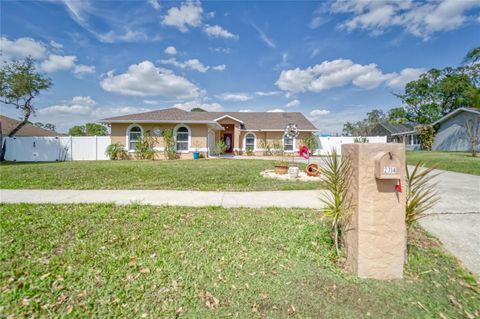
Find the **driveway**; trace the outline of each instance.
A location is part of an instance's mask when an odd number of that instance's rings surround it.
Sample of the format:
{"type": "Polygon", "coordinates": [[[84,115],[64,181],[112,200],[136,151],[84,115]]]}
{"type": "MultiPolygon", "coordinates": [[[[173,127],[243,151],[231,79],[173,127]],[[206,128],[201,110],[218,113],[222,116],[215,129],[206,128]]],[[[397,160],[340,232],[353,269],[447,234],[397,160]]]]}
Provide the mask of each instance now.
{"type": "Polygon", "coordinates": [[[446,249],[456,256],[463,262],[464,266],[480,277],[480,176],[444,171],[437,171],[440,175],[436,179],[440,200],[430,212],[428,216],[420,220],[420,224],[428,231],[439,239],[444,245],[446,249]]]}

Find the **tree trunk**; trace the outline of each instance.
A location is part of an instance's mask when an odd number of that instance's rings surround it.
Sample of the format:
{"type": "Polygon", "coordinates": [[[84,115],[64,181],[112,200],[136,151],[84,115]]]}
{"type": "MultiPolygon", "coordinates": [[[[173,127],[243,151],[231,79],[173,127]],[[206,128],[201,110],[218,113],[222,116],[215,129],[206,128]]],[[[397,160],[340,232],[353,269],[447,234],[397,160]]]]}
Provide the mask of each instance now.
{"type": "Polygon", "coordinates": [[[8,137],[13,137],[28,121],[31,114],[31,109],[32,108],[28,107],[25,112],[23,121],[18,124],[8,135],[8,137]]]}

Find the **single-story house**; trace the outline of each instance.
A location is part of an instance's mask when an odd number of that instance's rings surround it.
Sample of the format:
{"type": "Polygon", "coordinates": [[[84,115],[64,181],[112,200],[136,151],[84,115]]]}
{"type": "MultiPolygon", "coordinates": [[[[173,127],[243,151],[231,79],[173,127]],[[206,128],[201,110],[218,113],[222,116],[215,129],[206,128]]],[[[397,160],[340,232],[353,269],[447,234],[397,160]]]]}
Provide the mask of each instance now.
{"type": "MultiPolygon", "coordinates": [[[[471,144],[466,131],[466,125],[468,119],[474,122],[476,121],[477,136],[480,136],[480,129],[479,125],[480,121],[480,109],[472,108],[459,108],[454,110],[432,124],[436,129],[436,133],[432,147],[432,150],[443,151],[471,151],[471,144]]],[[[480,137],[478,147],[480,150],[480,137]]]]}
{"type": "Polygon", "coordinates": [[[372,136],[387,136],[387,142],[400,143],[405,143],[407,149],[413,150],[414,149],[419,149],[421,143],[419,138],[415,132],[413,124],[405,123],[407,124],[393,123],[383,122],[377,124],[371,131],[369,135],[372,136]]]}
{"type": "MultiPolygon", "coordinates": [[[[31,124],[27,123],[14,135],[20,137],[27,137],[36,136],[49,137],[62,136],[63,134],[57,132],[42,128],[36,126],[31,124]]],[[[0,119],[1,133],[4,138],[16,127],[17,127],[20,121],[1,115],[0,114],[0,119]]]]}
{"type": "Polygon", "coordinates": [[[244,154],[248,149],[255,155],[263,155],[265,143],[271,145],[275,142],[281,146],[285,152],[292,153],[297,150],[301,143],[302,138],[319,130],[301,113],[297,112],[188,112],[174,107],[160,110],[142,113],[107,118],[100,121],[111,125],[111,143],[119,143],[125,146],[129,152],[134,152],[136,144],[144,133],[148,132],[155,137],[155,150],[162,152],[165,149],[161,131],[172,128],[177,152],[181,158],[192,158],[187,154],[196,151],[205,154],[212,152],[216,142],[224,141],[227,146],[226,153],[235,154],[244,154]],[[284,135],[284,131],[289,122],[297,125],[299,134],[295,140],[284,135]]]}

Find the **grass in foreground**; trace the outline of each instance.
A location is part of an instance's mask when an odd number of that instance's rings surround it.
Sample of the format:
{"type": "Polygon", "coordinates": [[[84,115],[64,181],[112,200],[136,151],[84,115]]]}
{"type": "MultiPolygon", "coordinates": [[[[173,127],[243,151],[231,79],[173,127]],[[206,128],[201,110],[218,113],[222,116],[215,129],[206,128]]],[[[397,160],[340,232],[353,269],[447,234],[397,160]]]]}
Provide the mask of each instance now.
{"type": "MultiPolygon", "coordinates": [[[[316,189],[321,188],[321,183],[294,181],[283,181],[261,177],[260,172],[266,169],[273,169],[274,162],[261,160],[237,160],[219,159],[217,160],[202,160],[148,161],[79,161],[44,163],[0,163],[0,188],[7,189],[172,189],[176,190],[225,191],[254,191],[310,189],[316,189]]],[[[299,168],[304,169],[305,165],[301,164],[299,168]]]]}
{"type": "Polygon", "coordinates": [[[432,167],[433,165],[437,165],[439,169],[469,174],[480,175],[480,157],[475,158],[471,156],[471,153],[467,152],[450,152],[428,151],[408,151],[406,155],[408,164],[413,165],[417,164],[420,161],[424,162],[426,167],[432,167]]]}
{"type": "Polygon", "coordinates": [[[479,316],[479,287],[471,276],[462,269],[454,258],[444,252],[435,241],[418,232],[406,272],[406,280],[389,282],[358,279],[339,270],[332,258],[334,254],[326,225],[315,210],[194,208],[172,207],[89,205],[2,205],[0,215],[0,317],[61,317],[67,315],[79,317],[212,318],[236,317],[241,318],[362,318],[460,318],[466,316],[479,316]]]}

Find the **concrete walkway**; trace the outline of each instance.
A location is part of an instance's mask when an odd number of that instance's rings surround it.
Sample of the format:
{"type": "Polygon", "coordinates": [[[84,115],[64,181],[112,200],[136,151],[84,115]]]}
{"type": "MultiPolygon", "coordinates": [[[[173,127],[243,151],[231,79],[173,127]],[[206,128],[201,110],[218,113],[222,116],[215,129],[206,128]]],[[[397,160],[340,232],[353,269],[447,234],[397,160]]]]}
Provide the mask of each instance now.
{"type": "Polygon", "coordinates": [[[265,207],[279,207],[318,208],[322,207],[321,197],[323,191],[319,190],[291,191],[240,192],[211,192],[189,191],[159,190],[11,190],[1,189],[0,194],[0,203],[7,203],[105,203],[126,204],[135,203],[157,205],[169,205],[198,207],[203,206],[244,207],[260,208],[265,207]]]}

